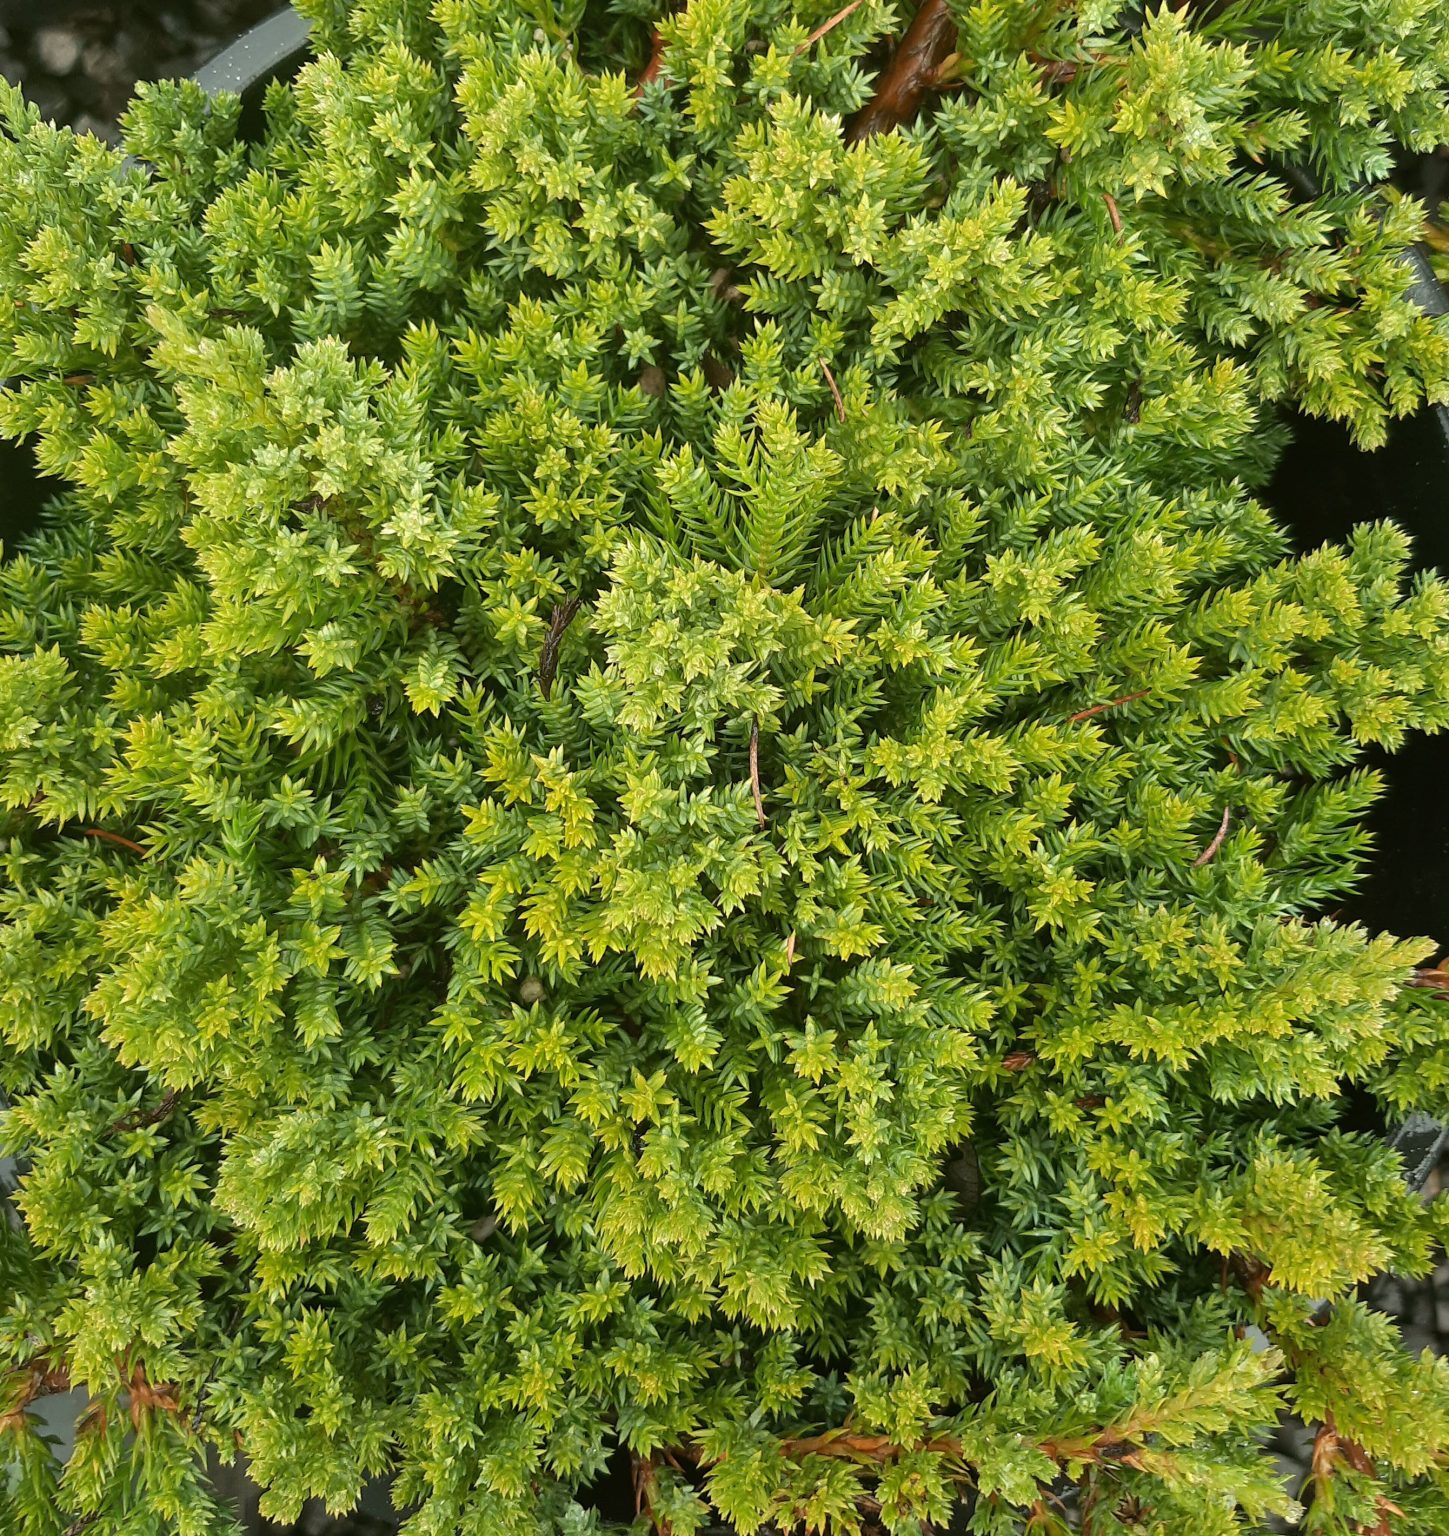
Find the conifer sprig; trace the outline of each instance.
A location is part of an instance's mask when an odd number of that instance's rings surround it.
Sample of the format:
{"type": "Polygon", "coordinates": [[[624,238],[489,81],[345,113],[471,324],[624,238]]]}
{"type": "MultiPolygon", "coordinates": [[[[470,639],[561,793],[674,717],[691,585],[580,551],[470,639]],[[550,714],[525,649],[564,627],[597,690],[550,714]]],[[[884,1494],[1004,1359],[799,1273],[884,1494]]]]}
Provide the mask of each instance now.
{"type": "Polygon", "coordinates": [[[1124,21],[1119,6],[1004,0],[899,14],[879,0],[544,8],[501,0],[306,0],[316,57],[268,95],[262,136],[238,139],[239,104],[180,84],[145,86],[125,123],[129,159],[49,127],[7,86],[0,115],[0,425],[66,488],[0,560],[0,1145],[24,1170],[0,1243],[0,1528],[24,1536],[201,1536],[223,1528],[202,1454],[244,1455],[279,1520],[315,1496],[339,1511],[387,1472],[412,1536],[581,1536],[630,1519],[591,1507],[611,1461],[632,1473],[639,1521],[664,1532],[1045,1533],[1439,1530],[1449,1521],[1449,1378],[1354,1297],[1366,1277],[1430,1265],[1446,1216],[1404,1190],[1398,1156],[1342,1106],[1449,1113],[1449,1018],[1433,947],[1328,918],[1371,856],[1362,818],[1381,787],[1361,753],[1449,723],[1449,591],[1382,522],[1299,557],[1261,503],[1288,402],[1378,444],[1392,418],[1449,396],[1449,336],[1405,302],[1420,208],[1377,191],[1395,153],[1449,140],[1449,26],[1440,0],[1166,7],[1124,21]],[[1285,1489],[1263,1442],[1286,1408],[1319,1435],[1309,1487],[1285,1489]],[[92,1398],[64,1468],[41,1439],[33,1405],[67,1385],[92,1398]],[[1289,192],[1282,164],[1308,166],[1311,196],[1289,192]]]}

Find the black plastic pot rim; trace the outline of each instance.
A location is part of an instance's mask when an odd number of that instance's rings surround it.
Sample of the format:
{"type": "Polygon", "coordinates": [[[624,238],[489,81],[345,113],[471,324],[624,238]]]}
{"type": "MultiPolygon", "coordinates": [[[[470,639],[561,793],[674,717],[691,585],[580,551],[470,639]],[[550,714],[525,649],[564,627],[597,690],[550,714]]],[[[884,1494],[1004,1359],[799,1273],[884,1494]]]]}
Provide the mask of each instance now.
{"type": "Polygon", "coordinates": [[[306,54],[311,31],[311,23],[288,5],[246,31],[233,43],[196,71],[191,78],[212,98],[228,91],[243,96],[265,81],[283,74],[306,54]]]}

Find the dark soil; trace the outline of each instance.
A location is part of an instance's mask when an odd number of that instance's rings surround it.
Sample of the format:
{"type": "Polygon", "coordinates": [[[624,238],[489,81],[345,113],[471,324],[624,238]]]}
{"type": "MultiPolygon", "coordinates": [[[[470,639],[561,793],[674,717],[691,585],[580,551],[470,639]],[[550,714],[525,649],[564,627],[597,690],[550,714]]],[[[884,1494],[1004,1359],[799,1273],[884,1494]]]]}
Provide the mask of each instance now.
{"type": "Polygon", "coordinates": [[[220,51],[242,31],[280,9],[280,0],[115,0],[111,3],[88,3],[84,0],[0,0],[0,74],[20,86],[47,118],[114,143],[118,140],[116,123],[137,81],[186,76],[220,51]]]}

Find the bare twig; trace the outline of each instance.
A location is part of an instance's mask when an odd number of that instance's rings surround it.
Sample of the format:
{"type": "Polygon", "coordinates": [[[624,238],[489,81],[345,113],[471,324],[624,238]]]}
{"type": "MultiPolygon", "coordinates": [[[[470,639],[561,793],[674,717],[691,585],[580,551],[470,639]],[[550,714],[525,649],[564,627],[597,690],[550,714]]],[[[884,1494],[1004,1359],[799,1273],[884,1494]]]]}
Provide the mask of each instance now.
{"type": "Polygon", "coordinates": [[[150,1110],[143,1111],[138,1109],[121,1116],[108,1127],[107,1135],[131,1131],[161,1123],[172,1113],[180,1097],[180,1090],[173,1088],[167,1091],[158,1105],[150,1110]]]}
{"type": "Polygon", "coordinates": [[[1210,862],[1219,851],[1227,835],[1231,821],[1231,809],[1225,806],[1220,826],[1212,840],[1199,856],[1193,862],[1193,867],[1200,867],[1210,862]]]}
{"type": "Polygon", "coordinates": [[[1077,712],[1068,717],[1067,723],[1072,724],[1081,722],[1109,710],[1143,698],[1152,692],[1151,687],[1133,693],[1127,694],[1077,712]]]}
{"type": "Polygon", "coordinates": [[[548,699],[556,672],[559,651],[564,634],[582,604],[582,597],[574,596],[553,608],[548,632],[545,638],[540,660],[538,674],[543,698],[548,699]]]}
{"type": "Polygon", "coordinates": [[[1017,1073],[1025,1070],[1035,1062],[1037,1058],[1033,1052],[1022,1050],[1009,1053],[1001,1062],[1002,1070],[1011,1073],[1017,1073]]]}
{"type": "Polygon", "coordinates": [[[954,49],[957,36],[956,23],[944,0],[924,0],[878,83],[875,95],[856,116],[846,134],[847,142],[855,142],[912,120],[927,90],[934,84],[937,69],[954,49]]]}
{"type": "Polygon", "coordinates": [[[83,836],[102,840],[127,849],[142,857],[147,857],[147,849],[133,840],[104,829],[91,827],[83,829],[83,836]]]}
{"type": "Polygon", "coordinates": [[[785,957],[787,970],[792,967],[795,959],[797,938],[793,929],[787,938],[785,946],[785,957]]]}
{"type": "Polygon", "coordinates": [[[819,40],[851,15],[861,4],[863,0],[851,0],[851,2],[814,30],[805,41],[794,52],[796,56],[808,50],[819,40]]]}
{"type": "Polygon", "coordinates": [[[1109,193],[1103,192],[1103,197],[1114,232],[1120,236],[1123,229],[1121,215],[1114,197],[1109,193]]]}
{"type": "Polygon", "coordinates": [[[830,368],[823,358],[819,360],[819,365],[824,375],[833,398],[837,419],[843,423],[846,419],[846,413],[842,397],[836,381],[830,368]]]}
{"type": "Polygon", "coordinates": [[[763,828],[766,824],[766,816],[762,795],[759,764],[759,731],[758,718],[752,719],[749,747],[749,762],[751,783],[758,824],[763,828]]]}

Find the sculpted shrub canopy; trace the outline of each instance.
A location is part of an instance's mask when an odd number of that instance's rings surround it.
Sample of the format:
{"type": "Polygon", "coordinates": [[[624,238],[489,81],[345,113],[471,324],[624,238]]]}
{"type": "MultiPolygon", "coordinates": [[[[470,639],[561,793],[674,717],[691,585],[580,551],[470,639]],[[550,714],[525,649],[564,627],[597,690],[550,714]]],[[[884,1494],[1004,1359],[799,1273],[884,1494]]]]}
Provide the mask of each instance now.
{"type": "Polygon", "coordinates": [[[184,85],[145,86],[125,125],[130,161],[0,96],[0,427],[64,485],[34,530],[7,535],[0,572],[0,1135],[23,1175],[0,1245],[0,1529],[24,1536],[191,1536],[227,1530],[202,1455],[246,1456],[276,1519],[392,1471],[411,1536],[528,1536],[616,1529],[590,1492],[611,1456],[631,1460],[642,1529],[683,1536],[723,1519],[739,1531],[1227,1534],[1303,1517],[1314,1533],[1449,1530],[1449,1364],[1411,1358],[1354,1289],[1376,1271],[1423,1272],[1449,1221],[1404,1189],[1398,1155],[1343,1124],[1348,1091],[1383,1115],[1449,1110],[1449,1036],[1441,1003],[1403,986],[1434,945],[1367,934],[1330,916],[1368,857],[1361,749],[1449,723],[1449,589],[1407,572],[1407,540],[1380,522],[1298,558],[1259,501],[1291,403],[1381,444],[1389,418],[1449,397],[1449,336],[1405,301],[1421,207],[1374,191],[1396,152],[1449,140],[1449,7],[1440,0],[1244,0],[1123,14],[1107,0],[955,0],[914,76],[890,57],[910,18],[882,0],[695,0],[664,13],[639,0],[308,0],[316,54],[242,141],[236,103],[184,85]],[[1263,1441],[1285,1407],[1318,1431],[1309,1486],[1285,1488],[1263,1441]],[[40,1436],[39,1400],[72,1385],[92,1398],[63,1471],[40,1436]],[[1287,164],[1323,188],[1296,201],[1287,164]]]}

